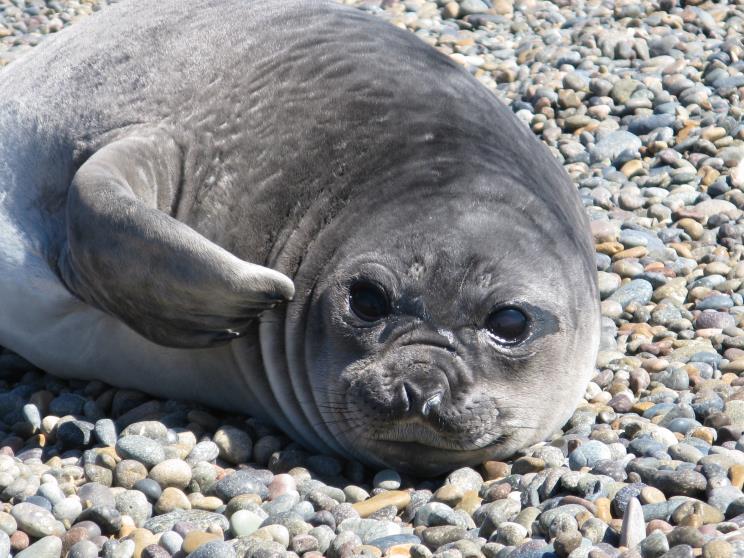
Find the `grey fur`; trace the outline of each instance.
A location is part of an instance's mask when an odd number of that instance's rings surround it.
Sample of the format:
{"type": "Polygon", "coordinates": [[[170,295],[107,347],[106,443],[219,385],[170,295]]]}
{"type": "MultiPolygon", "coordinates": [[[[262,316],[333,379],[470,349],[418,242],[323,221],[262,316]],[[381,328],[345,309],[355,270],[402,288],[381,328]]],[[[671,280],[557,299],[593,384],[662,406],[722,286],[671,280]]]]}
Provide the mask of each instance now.
{"type": "Polygon", "coordinates": [[[593,252],[579,198],[562,168],[516,118],[470,75],[412,35],[355,10],[328,3],[292,0],[131,0],[113,6],[66,31],[3,71],[0,83],[0,342],[51,372],[66,377],[96,378],[170,397],[190,398],[269,419],[309,446],[380,464],[429,473],[510,453],[546,435],[568,417],[593,371],[599,319],[593,252]],[[383,283],[393,299],[393,315],[377,324],[362,324],[349,309],[348,285],[361,276],[383,283]],[[529,339],[511,348],[495,342],[482,325],[491,308],[506,303],[521,305],[533,319],[529,339]],[[401,413],[401,398],[424,403],[401,413]]]}

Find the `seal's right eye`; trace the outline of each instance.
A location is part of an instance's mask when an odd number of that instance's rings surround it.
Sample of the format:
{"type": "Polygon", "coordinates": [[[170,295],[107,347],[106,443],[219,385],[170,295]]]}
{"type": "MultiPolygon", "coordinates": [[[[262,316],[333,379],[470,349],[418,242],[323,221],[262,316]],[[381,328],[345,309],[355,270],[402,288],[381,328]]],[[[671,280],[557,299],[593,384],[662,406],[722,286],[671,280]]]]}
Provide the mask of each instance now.
{"type": "Polygon", "coordinates": [[[493,311],[489,316],[486,323],[486,327],[490,332],[493,335],[501,341],[508,344],[516,343],[524,338],[528,330],[529,321],[527,317],[520,309],[513,307],[505,307],[493,311]]]}
{"type": "Polygon", "coordinates": [[[365,321],[370,322],[376,321],[390,314],[390,303],[387,295],[384,289],[378,284],[368,281],[357,281],[351,285],[349,293],[349,302],[352,310],[356,316],[365,321]]]}

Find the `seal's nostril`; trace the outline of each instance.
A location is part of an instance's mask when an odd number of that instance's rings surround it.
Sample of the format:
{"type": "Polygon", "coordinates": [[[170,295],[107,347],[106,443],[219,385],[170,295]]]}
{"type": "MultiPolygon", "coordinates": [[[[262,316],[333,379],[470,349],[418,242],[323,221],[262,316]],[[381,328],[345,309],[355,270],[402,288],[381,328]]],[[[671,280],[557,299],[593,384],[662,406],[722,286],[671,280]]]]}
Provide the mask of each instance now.
{"type": "Polygon", "coordinates": [[[442,402],[444,391],[442,387],[438,385],[424,388],[411,382],[402,382],[402,395],[404,395],[407,405],[405,412],[410,412],[419,414],[424,417],[428,417],[431,413],[436,411],[440,406],[442,402]]]}
{"type": "Polygon", "coordinates": [[[412,392],[410,384],[402,382],[399,388],[399,396],[401,403],[400,408],[401,412],[406,413],[411,409],[411,405],[415,400],[415,394],[412,392]]]}
{"type": "Polygon", "coordinates": [[[402,392],[407,404],[405,411],[407,412],[412,410],[416,410],[417,401],[419,394],[414,385],[408,382],[402,382],[402,392]]]}
{"type": "Polygon", "coordinates": [[[421,413],[423,417],[428,417],[431,412],[436,411],[439,407],[442,401],[443,392],[439,391],[433,395],[428,398],[423,404],[421,408],[421,413]]]}

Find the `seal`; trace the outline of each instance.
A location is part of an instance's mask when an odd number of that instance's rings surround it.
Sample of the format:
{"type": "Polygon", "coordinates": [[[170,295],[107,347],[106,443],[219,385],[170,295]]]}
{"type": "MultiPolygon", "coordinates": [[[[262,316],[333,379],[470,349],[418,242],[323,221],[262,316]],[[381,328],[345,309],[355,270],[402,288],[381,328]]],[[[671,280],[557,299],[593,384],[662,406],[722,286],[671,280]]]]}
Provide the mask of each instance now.
{"type": "Polygon", "coordinates": [[[170,398],[194,400],[268,420],[311,449],[341,454],[371,464],[428,474],[507,455],[548,435],[569,417],[593,371],[600,326],[593,247],[578,194],[560,165],[504,104],[455,63],[411,34],[352,8],[324,2],[289,0],[130,0],[116,4],[60,33],[2,72],[0,90],[0,342],[50,373],[65,377],[100,380],[170,398]]]}

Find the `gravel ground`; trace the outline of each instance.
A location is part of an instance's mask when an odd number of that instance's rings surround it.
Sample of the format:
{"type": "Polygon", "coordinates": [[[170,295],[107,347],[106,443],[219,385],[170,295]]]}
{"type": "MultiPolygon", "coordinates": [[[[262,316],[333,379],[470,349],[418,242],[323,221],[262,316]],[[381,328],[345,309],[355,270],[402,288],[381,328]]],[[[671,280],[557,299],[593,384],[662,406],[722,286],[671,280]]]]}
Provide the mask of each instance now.
{"type": "MultiPolygon", "coordinates": [[[[348,2],[408,29],[458,61],[513,108],[518,117],[546,143],[576,182],[592,222],[602,300],[603,334],[596,375],[571,420],[547,443],[528,448],[511,460],[457,470],[444,479],[422,481],[303,451],[283,436],[258,422],[95,383],[66,382],[47,376],[9,352],[0,355],[0,557],[127,557],[412,556],[511,558],[560,557],[724,558],[744,555],[744,329],[742,238],[744,227],[744,127],[741,122],[744,87],[741,36],[744,8],[734,3],[658,0],[640,2],[464,0],[457,2],[358,0],[348,2]]],[[[0,0],[0,65],[11,61],[50,34],[102,7],[106,1],[0,0]]]]}

